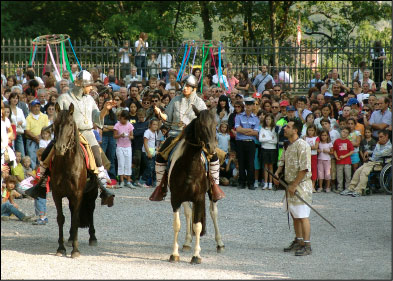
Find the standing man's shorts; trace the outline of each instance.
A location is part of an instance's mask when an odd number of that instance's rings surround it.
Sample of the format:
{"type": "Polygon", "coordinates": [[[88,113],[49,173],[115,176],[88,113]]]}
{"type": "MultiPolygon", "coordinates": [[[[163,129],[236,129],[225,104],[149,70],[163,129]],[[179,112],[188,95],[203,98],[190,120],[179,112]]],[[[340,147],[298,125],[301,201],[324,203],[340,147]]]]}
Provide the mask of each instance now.
{"type": "Polygon", "coordinates": [[[294,218],[308,218],[310,214],[311,208],[304,204],[300,205],[295,205],[289,204],[288,206],[289,210],[293,217],[294,218]]]}

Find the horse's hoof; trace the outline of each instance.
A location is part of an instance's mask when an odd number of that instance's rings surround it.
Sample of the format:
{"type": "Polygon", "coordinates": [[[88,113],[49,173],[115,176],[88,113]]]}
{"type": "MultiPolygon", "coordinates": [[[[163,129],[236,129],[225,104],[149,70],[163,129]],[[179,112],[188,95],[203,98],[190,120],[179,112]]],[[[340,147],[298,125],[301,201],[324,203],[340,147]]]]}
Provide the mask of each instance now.
{"type": "Polygon", "coordinates": [[[72,245],[73,241],[71,240],[69,240],[65,243],[67,247],[72,247],[72,245]]]}
{"type": "Polygon", "coordinates": [[[97,246],[97,240],[89,240],[89,246],[97,246]]]}
{"type": "Polygon", "coordinates": [[[201,258],[196,256],[193,256],[191,260],[191,264],[201,264],[201,258]]]}
{"type": "Polygon", "coordinates": [[[180,261],[180,257],[178,256],[171,255],[169,259],[169,262],[179,262],[180,261]]]}
{"type": "Polygon", "coordinates": [[[224,252],[225,248],[224,244],[223,246],[217,246],[217,253],[221,253],[224,252]]]}
{"type": "Polygon", "coordinates": [[[66,256],[66,250],[57,250],[56,255],[56,256],[60,256],[58,257],[62,256],[66,256]]]}
{"type": "Polygon", "coordinates": [[[183,245],[182,251],[185,252],[189,252],[191,250],[191,246],[185,245],[183,245]]]}
{"type": "Polygon", "coordinates": [[[71,258],[76,258],[80,257],[80,252],[78,251],[73,251],[71,254],[71,258]]]}

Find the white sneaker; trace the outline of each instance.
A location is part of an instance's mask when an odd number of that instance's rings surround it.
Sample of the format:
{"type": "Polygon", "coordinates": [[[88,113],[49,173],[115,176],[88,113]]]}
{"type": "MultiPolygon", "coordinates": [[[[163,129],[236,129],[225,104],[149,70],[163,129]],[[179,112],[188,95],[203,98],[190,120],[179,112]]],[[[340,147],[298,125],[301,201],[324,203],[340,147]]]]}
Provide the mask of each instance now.
{"type": "Polygon", "coordinates": [[[136,189],[136,188],[131,182],[127,182],[126,186],[131,189],[136,189]]]}
{"type": "Polygon", "coordinates": [[[268,190],[272,190],[273,184],[272,183],[268,183],[268,190]]]}
{"type": "Polygon", "coordinates": [[[266,190],[268,187],[268,183],[265,182],[263,188],[262,186],[262,190],[266,190]]]}
{"type": "Polygon", "coordinates": [[[118,186],[120,188],[126,187],[125,186],[125,184],[123,180],[118,186]]]}
{"type": "Polygon", "coordinates": [[[255,183],[254,181],[254,188],[258,188],[259,184],[257,180],[255,183]]]}

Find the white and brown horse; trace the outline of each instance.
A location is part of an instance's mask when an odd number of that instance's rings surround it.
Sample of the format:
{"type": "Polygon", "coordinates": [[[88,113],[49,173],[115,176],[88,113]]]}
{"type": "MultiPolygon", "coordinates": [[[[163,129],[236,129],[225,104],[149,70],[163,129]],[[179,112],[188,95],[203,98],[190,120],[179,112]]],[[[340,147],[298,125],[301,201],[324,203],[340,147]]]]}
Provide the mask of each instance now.
{"type": "Polygon", "coordinates": [[[197,117],[185,129],[184,135],[175,149],[171,158],[168,176],[169,187],[171,192],[171,203],[174,214],[173,228],[174,232],[173,252],[169,259],[172,263],[179,261],[178,242],[178,236],[180,229],[180,217],[179,213],[181,205],[184,207],[186,219],[186,241],[182,250],[187,250],[191,249],[192,235],[192,231],[195,235],[195,248],[191,263],[201,263],[200,250],[200,236],[204,236],[206,228],[205,196],[207,192],[210,200],[210,212],[215,228],[215,238],[217,245],[217,251],[221,252],[224,248],[219,231],[217,220],[218,213],[217,206],[217,202],[212,201],[212,195],[209,186],[208,171],[206,171],[205,164],[201,156],[202,150],[209,156],[213,155],[217,146],[215,112],[207,110],[198,111],[194,105],[193,109],[197,117]]]}

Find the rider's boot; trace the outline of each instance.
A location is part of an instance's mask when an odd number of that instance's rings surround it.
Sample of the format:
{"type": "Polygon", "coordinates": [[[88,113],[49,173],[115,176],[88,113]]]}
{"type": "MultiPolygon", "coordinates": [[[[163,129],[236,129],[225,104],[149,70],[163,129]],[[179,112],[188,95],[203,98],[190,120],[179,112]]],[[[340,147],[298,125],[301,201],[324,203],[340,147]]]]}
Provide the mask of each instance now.
{"type": "Polygon", "coordinates": [[[104,166],[97,167],[99,172],[97,176],[98,180],[98,185],[101,190],[100,199],[101,197],[101,205],[108,205],[108,207],[112,207],[113,205],[115,194],[111,191],[106,188],[107,176],[104,166]]]}
{"type": "Polygon", "coordinates": [[[41,176],[39,181],[37,184],[30,188],[25,191],[25,195],[29,196],[35,199],[37,199],[37,197],[44,198],[46,198],[46,186],[48,181],[48,177],[49,175],[44,172],[46,172],[46,168],[42,166],[40,166],[40,174],[41,176]]]}
{"type": "Polygon", "coordinates": [[[168,181],[167,176],[168,178],[168,172],[166,171],[167,165],[167,163],[161,163],[155,162],[156,180],[157,185],[154,191],[151,195],[149,199],[149,200],[154,201],[163,201],[167,193],[167,187],[168,181]]]}
{"type": "Polygon", "coordinates": [[[217,201],[225,197],[225,193],[223,192],[219,186],[219,178],[220,164],[218,159],[217,161],[211,162],[210,161],[210,165],[211,183],[212,199],[213,201],[217,201]]]}

